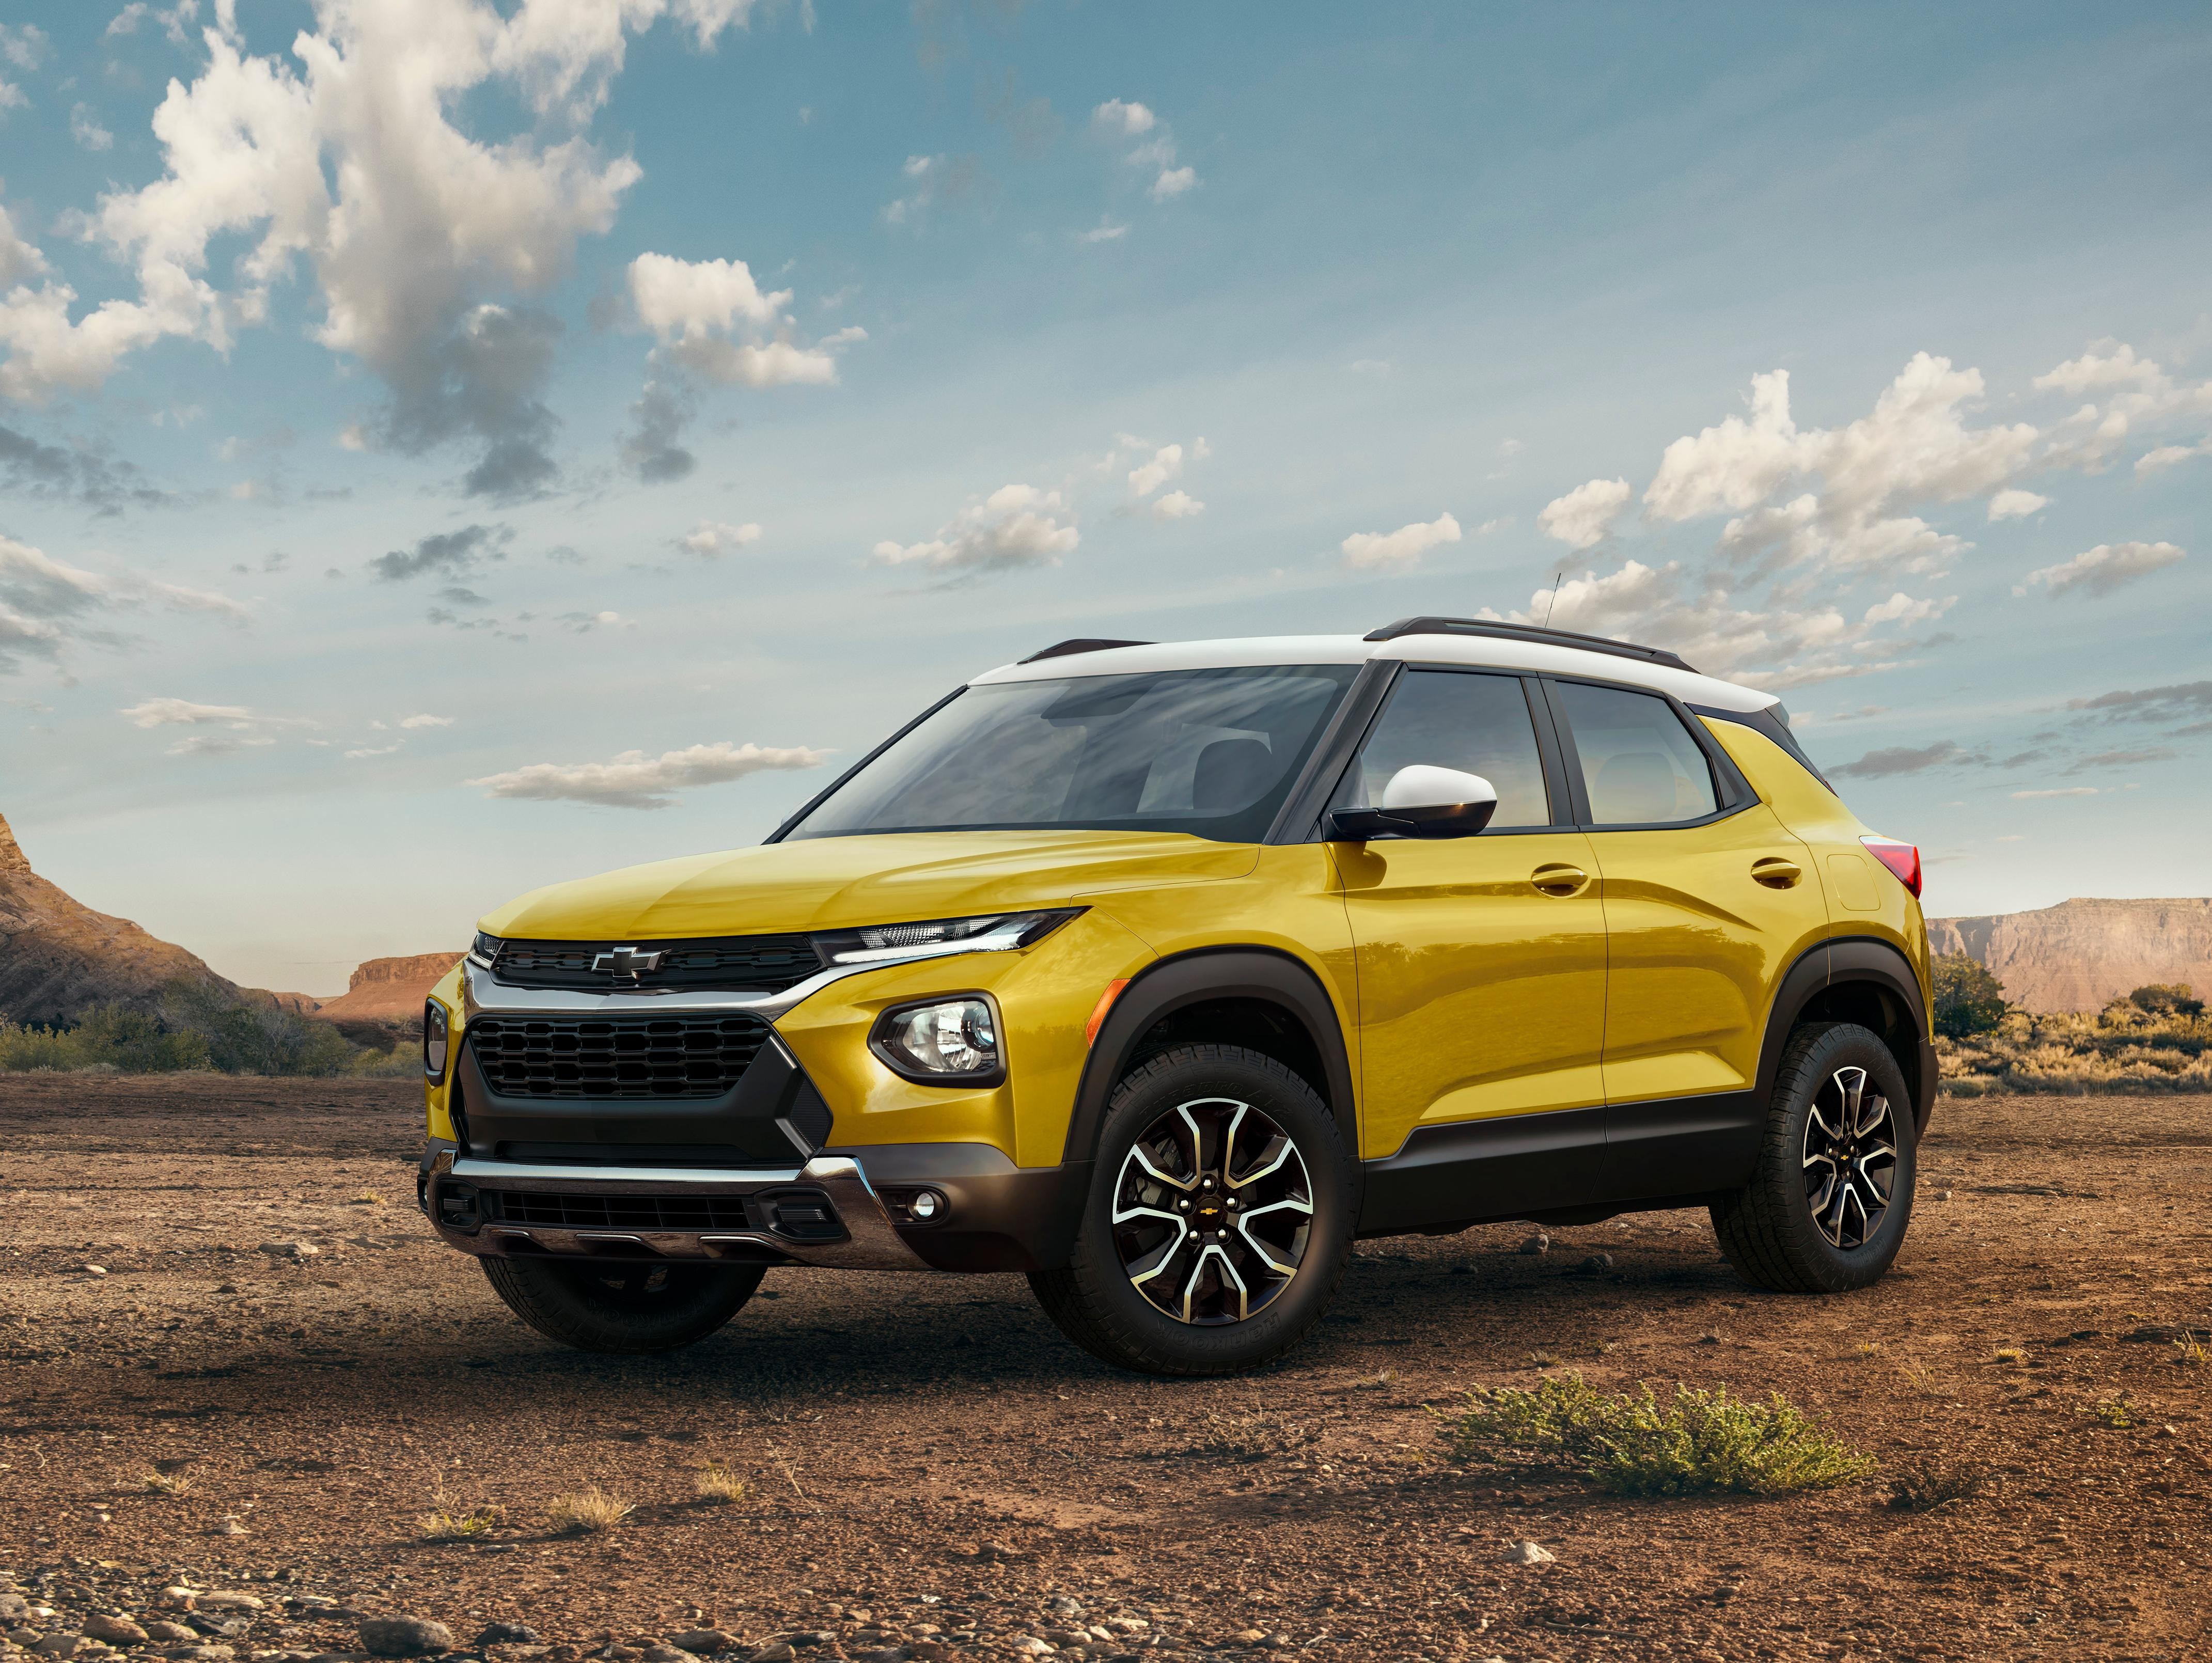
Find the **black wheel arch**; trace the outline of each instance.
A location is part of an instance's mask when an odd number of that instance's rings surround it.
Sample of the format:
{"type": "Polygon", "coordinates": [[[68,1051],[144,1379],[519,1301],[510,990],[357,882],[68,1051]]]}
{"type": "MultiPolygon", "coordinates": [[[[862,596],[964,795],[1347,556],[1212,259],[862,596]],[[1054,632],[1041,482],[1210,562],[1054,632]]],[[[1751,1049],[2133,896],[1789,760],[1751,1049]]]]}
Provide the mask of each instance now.
{"type": "Polygon", "coordinates": [[[1771,1011],[1762,1048],[1757,1086],[1761,1102],[1770,1099],[1790,1035],[1806,1022],[1848,1021],[1867,1028],[1881,1037],[1896,1060],[1911,1094],[1917,1132],[1926,1130],[1936,1092],[1937,1068],[1919,982],[1908,960],[1895,944],[1873,937],[1834,938],[1804,952],[1784,974],[1771,1011]]]}
{"type": "Polygon", "coordinates": [[[1091,1160],[1115,1086],[1150,1053],[1194,1038],[1240,1045],[1275,1058],[1311,1085],[1336,1118],[1348,1152],[1358,1150],[1356,1100],[1347,1050],[1334,1004],[1314,971],[1289,953],[1260,946],[1202,948],[1161,960],[1134,978],[1117,998],[1091,1048],[1076,1092],[1061,1160],[1071,1163],[1091,1160]]]}

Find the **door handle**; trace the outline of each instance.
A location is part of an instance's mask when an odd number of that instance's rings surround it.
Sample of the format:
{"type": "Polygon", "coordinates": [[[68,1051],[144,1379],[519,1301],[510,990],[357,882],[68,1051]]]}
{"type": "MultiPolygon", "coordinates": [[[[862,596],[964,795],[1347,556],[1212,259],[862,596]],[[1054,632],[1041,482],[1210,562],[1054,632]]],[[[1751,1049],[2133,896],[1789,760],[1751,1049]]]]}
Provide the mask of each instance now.
{"type": "Polygon", "coordinates": [[[1589,883],[1588,874],[1580,868],[1562,863],[1547,863],[1538,867],[1532,874],[1530,882],[1540,892],[1559,896],[1571,895],[1589,883]]]}
{"type": "Polygon", "coordinates": [[[1773,889],[1787,889],[1796,886],[1802,878],[1802,869],[1798,864],[1783,858],[1769,857],[1755,860],[1751,868],[1751,875],[1755,882],[1773,889]]]}

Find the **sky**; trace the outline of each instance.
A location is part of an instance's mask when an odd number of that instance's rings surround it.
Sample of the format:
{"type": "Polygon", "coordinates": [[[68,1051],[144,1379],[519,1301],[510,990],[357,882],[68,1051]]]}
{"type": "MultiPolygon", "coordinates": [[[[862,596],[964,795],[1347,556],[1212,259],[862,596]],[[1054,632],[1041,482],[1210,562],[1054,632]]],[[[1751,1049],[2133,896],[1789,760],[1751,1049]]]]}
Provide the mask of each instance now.
{"type": "Polygon", "coordinates": [[[478,915],[526,889],[623,865],[756,841],[844,764],[966,677],[1070,635],[1164,639],[1367,629],[1419,612],[1528,618],[1674,648],[1701,669],[1773,689],[1862,818],[1924,849],[1931,916],[2040,907],[2069,896],[2212,894],[2212,23],[2201,5],[1464,6],[778,0],[16,0],[0,27],[0,807],[44,875],[252,985],[330,995],[362,958],[459,948],[478,915]]]}

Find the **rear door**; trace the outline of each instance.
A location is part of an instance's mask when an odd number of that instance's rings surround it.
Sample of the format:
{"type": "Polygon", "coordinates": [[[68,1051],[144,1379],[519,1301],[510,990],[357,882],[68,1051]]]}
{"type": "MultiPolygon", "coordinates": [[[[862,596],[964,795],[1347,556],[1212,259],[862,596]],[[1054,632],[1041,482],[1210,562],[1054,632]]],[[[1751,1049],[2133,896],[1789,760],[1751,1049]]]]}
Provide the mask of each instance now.
{"type": "Polygon", "coordinates": [[[1433,841],[1388,838],[1333,844],[1355,943],[1363,1067],[1363,1154],[1370,1159],[1419,1152],[1407,1140],[1430,1144],[1440,1192],[1428,1199],[1441,1217],[1469,1217],[1588,1199],[1599,1179],[1604,1120],[1601,1060],[1607,949],[1589,844],[1545,767],[1538,737],[1541,689],[1514,674],[1413,667],[1402,672],[1331,806],[1371,804],[1399,768],[1425,763],[1481,774],[1496,787],[1500,807],[1478,837],[1433,841]]]}
{"type": "Polygon", "coordinates": [[[1761,800],[1700,724],[1668,697],[1647,690],[1557,678],[1547,683],[1579,818],[1590,841],[1607,932],[1608,973],[1602,1065],[1607,1113],[1607,1197],[1618,1199],[1687,1194],[1741,1183],[1754,1156],[1765,1110],[1754,1090],[1770,1002],[1787,967],[1826,933],[1827,913],[1812,854],[1761,800]]]}

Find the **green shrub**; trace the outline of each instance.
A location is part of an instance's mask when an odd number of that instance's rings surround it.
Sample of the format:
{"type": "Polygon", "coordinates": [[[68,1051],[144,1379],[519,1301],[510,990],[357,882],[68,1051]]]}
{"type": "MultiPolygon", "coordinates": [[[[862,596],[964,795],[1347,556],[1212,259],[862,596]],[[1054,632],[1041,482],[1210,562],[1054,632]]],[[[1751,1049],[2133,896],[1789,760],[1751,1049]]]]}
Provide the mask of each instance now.
{"type": "Polygon", "coordinates": [[[0,1068],[16,1071],[46,1068],[66,1071],[108,1070],[127,1072],[168,1072],[210,1066],[210,1051],[204,1041],[194,1033],[173,1029],[160,1019],[112,1004],[84,1011],[75,1027],[58,1029],[21,1028],[0,1020],[0,1068]]]}
{"type": "Polygon", "coordinates": [[[2142,1012],[2154,1016],[2202,1017],[2205,1011],[2205,1001],[2193,997],[2193,988],[2190,984],[2149,984],[2136,988],[2127,997],[2127,1002],[2142,1012]]]}
{"type": "Polygon", "coordinates": [[[1762,1403],[1731,1398],[1724,1387],[1711,1393],[1678,1386],[1671,1402],[1662,1405],[1647,1385],[1636,1394],[1602,1394],[1575,1373],[1547,1378],[1533,1389],[1502,1388],[1469,1392],[1468,1409],[1449,1421],[1445,1435],[1454,1458],[1466,1461],[1504,1447],[1559,1458],[1614,1494],[1674,1496],[1718,1490],[1762,1495],[1841,1486],[1863,1478],[1874,1469],[1871,1460],[1832,1439],[1778,1393],[1762,1403]]]}
{"type": "Polygon", "coordinates": [[[165,987],[161,1004],[165,1017],[176,1028],[200,1036],[214,1066],[225,1072],[283,1076],[334,1076],[352,1072],[357,1052],[334,1027],[276,1007],[235,1002],[216,986],[180,979],[165,987]]]}
{"type": "Polygon", "coordinates": [[[1966,955],[1942,954],[1932,956],[1930,968],[1934,999],[1933,1024],[1936,1033],[1955,1039],[1996,1030],[2008,1011],[2002,986],[1986,968],[1966,955]]]}

